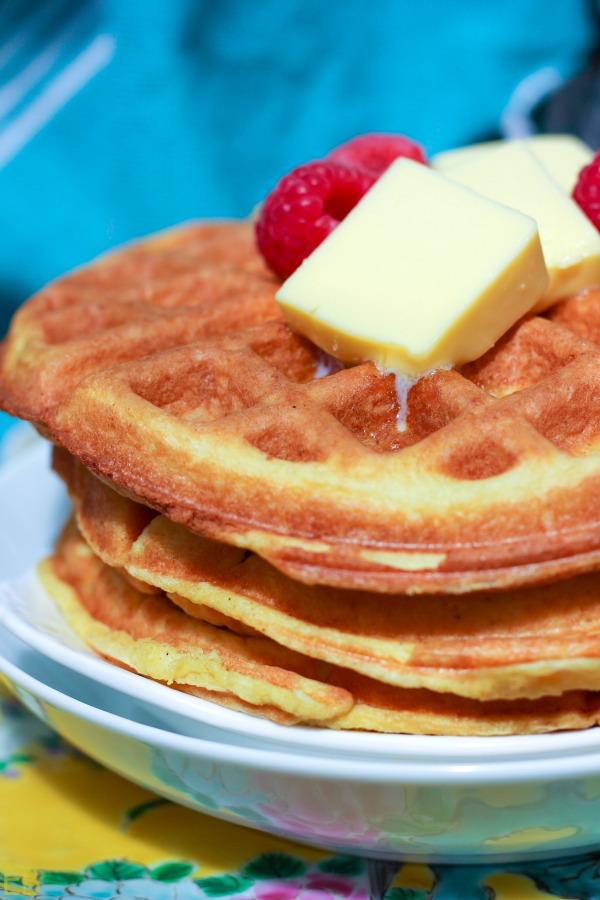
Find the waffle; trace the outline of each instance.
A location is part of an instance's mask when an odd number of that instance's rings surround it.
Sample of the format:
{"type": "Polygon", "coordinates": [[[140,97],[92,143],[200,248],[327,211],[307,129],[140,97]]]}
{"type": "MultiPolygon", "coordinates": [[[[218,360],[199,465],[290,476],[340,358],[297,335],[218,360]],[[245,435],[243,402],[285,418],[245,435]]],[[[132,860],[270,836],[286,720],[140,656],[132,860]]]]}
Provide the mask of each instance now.
{"type": "Polygon", "coordinates": [[[597,722],[600,716],[600,692],[568,691],[557,697],[544,697],[537,700],[490,701],[486,703],[426,690],[408,690],[387,685],[350,671],[302,656],[264,637],[241,635],[188,616],[174,606],[163,593],[142,593],[94,554],[70,521],[63,532],[53,557],[43,562],[39,570],[45,585],[79,635],[108,660],[194,696],[283,724],[304,724],[329,728],[427,734],[485,735],[523,733],[587,727],[597,722]]]}
{"type": "Polygon", "coordinates": [[[411,386],[404,411],[405,385],[368,363],[339,371],[311,344],[289,330],[272,303],[275,286],[252,247],[250,224],[184,228],[167,237],[128,249],[43,290],[16,315],[0,360],[0,401],[5,409],[29,419],[114,487],[205,537],[257,553],[288,576],[306,583],[387,593],[465,592],[550,582],[597,568],[600,563],[600,441],[599,292],[586,295],[584,317],[580,300],[564,302],[547,315],[523,319],[486,356],[460,371],[439,371],[411,386]],[[228,278],[237,285],[228,293],[228,278]]]}
{"type": "Polygon", "coordinates": [[[318,671],[329,667],[281,649],[278,645],[261,638],[243,638],[184,615],[163,594],[143,593],[95,556],[82,539],[73,523],[69,521],[60,538],[53,559],[41,565],[42,581],[57,600],[67,619],[82,638],[103,656],[133,671],[170,684],[196,696],[215,699],[223,705],[246,711],[259,710],[268,718],[287,724],[304,720],[317,721],[330,718],[352,707],[352,698],[346,691],[326,686],[318,671]]]}
{"type": "Polygon", "coordinates": [[[177,228],[103,257],[90,268],[83,268],[54,282],[32,298],[14,316],[9,339],[2,348],[0,398],[7,412],[43,424],[47,411],[61,402],[88,373],[189,341],[228,333],[233,328],[244,328],[278,316],[273,296],[277,284],[255,251],[251,233],[245,224],[225,223],[177,228]]]}
{"type": "Polygon", "coordinates": [[[600,690],[600,574],[586,574],[548,585],[491,593],[487,591],[456,596],[424,595],[416,598],[304,585],[290,579],[257,555],[204,538],[108,488],[64,450],[55,450],[54,467],[67,484],[79,530],[95,554],[141,592],[164,591],[172,602],[188,615],[243,635],[262,635],[290,650],[348,670],[391,686],[432,691],[483,700],[533,699],[573,690],[600,690]]]}

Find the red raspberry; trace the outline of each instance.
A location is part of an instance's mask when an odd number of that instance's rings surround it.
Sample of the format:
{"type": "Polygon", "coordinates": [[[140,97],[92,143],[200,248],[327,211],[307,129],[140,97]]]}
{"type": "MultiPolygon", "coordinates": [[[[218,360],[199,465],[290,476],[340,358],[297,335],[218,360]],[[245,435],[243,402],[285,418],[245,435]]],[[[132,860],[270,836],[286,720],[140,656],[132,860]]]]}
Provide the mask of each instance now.
{"type": "Polygon", "coordinates": [[[573,197],[580,207],[596,228],[600,230],[600,153],[597,153],[591,163],[583,167],[579,174],[578,181],[573,191],[573,197]]]}
{"type": "Polygon", "coordinates": [[[397,157],[405,157],[426,165],[427,160],[423,150],[418,144],[405,136],[392,134],[364,134],[356,137],[336,148],[328,154],[327,159],[357,167],[367,172],[376,178],[380,176],[397,157]]]}
{"type": "Polygon", "coordinates": [[[256,234],[259,250],[271,268],[282,278],[287,278],[314,249],[332,232],[337,225],[351,210],[376,180],[371,175],[352,167],[329,161],[307,163],[297,168],[284,177],[265,200],[256,225],[256,234]]]}

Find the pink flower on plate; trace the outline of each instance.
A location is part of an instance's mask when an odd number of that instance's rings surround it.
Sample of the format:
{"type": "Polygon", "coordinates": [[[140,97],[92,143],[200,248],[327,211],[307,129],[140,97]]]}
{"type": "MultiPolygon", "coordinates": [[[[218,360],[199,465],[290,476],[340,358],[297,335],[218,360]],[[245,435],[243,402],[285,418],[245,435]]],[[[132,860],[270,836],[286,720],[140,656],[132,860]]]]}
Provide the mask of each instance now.
{"type": "Polygon", "coordinates": [[[259,883],[254,886],[254,895],[257,900],[296,900],[299,894],[302,890],[301,884],[296,881],[271,880],[259,883]]]}
{"type": "Polygon", "coordinates": [[[352,896],[357,884],[352,879],[342,875],[324,872],[309,872],[305,879],[307,887],[329,892],[335,896],[344,898],[352,896]]]}
{"type": "Polygon", "coordinates": [[[302,881],[280,880],[272,880],[259,883],[254,886],[254,897],[258,900],[342,900],[342,898],[352,898],[352,900],[368,900],[368,893],[363,885],[359,885],[351,879],[340,875],[318,872],[309,872],[302,881]]]}
{"type": "Polygon", "coordinates": [[[309,818],[294,810],[289,810],[262,803],[259,807],[262,814],[281,829],[292,835],[302,835],[308,837],[329,838],[352,842],[355,837],[365,838],[374,842],[381,837],[380,831],[374,827],[370,827],[359,820],[352,822],[345,818],[339,817],[332,813],[326,819],[324,815],[320,820],[316,817],[309,818]]]}
{"type": "MultiPolygon", "coordinates": [[[[258,805],[259,812],[278,828],[287,834],[306,837],[317,843],[331,839],[338,844],[352,846],[359,837],[362,843],[375,843],[383,837],[375,822],[370,821],[368,810],[373,807],[372,792],[356,790],[350,792],[342,786],[317,782],[291,787],[271,776],[269,781],[257,785],[268,798],[264,803],[258,805]]],[[[383,799],[375,804],[379,818],[386,811],[383,799]]],[[[400,813],[396,798],[393,813],[400,813]]]]}

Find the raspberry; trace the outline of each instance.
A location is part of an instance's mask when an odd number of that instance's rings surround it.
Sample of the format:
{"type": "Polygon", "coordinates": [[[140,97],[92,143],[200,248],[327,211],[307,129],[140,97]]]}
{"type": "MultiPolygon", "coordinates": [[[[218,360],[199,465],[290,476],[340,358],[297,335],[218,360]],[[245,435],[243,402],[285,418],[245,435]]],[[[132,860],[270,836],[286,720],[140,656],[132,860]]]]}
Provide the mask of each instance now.
{"type": "Polygon", "coordinates": [[[355,167],[367,172],[376,178],[380,176],[397,157],[405,157],[423,164],[428,164],[424,152],[418,144],[405,136],[390,134],[367,134],[358,136],[336,148],[328,154],[327,159],[355,167]]]}
{"type": "Polygon", "coordinates": [[[308,163],[296,168],[282,179],[265,200],[256,227],[256,234],[259,250],[271,268],[282,278],[287,278],[314,249],[327,237],[374,183],[375,179],[370,175],[353,167],[330,161],[308,163]]]}
{"type": "Polygon", "coordinates": [[[577,203],[596,228],[600,230],[600,153],[597,153],[592,161],[580,171],[577,183],[573,191],[573,198],[577,203]]]}

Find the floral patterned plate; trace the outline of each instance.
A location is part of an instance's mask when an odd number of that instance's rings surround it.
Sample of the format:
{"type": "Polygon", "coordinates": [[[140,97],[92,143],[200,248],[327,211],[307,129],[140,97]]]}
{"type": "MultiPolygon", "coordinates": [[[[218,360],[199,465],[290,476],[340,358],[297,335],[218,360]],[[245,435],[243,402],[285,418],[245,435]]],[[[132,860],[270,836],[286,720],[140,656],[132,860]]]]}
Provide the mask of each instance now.
{"type": "Polygon", "coordinates": [[[205,813],[283,837],[327,848],[333,852],[369,855],[378,858],[470,862],[542,858],[583,852],[600,844],[600,823],[597,812],[600,789],[600,752],[558,755],[544,759],[494,760],[470,764],[456,759],[441,764],[437,759],[358,757],[282,752],[268,746],[254,747],[184,736],[150,726],[78,699],[55,678],[56,666],[48,664],[42,681],[19,667],[17,640],[8,635],[0,648],[0,671],[11,690],[31,711],[79,749],[108,768],[166,798],[205,813]]]}

